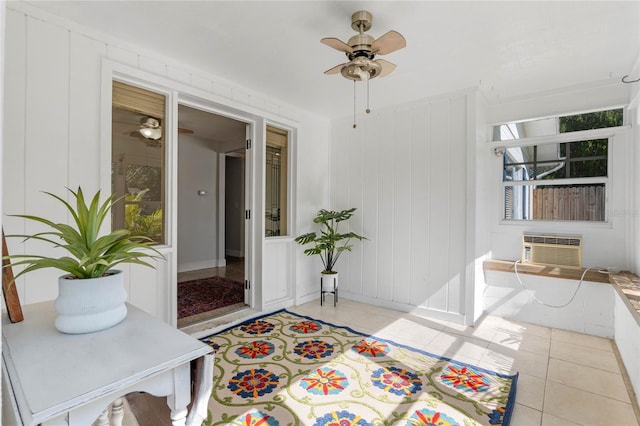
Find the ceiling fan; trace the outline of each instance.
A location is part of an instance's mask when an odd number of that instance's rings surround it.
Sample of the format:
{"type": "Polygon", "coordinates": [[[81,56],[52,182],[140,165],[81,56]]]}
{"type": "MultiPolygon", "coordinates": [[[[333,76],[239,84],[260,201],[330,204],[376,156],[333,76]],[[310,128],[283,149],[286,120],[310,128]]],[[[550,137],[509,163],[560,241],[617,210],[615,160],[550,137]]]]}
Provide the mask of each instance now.
{"type": "MultiPolygon", "coordinates": [[[[141,137],[147,139],[151,141],[158,141],[162,136],[162,128],[160,122],[160,120],[150,116],[144,116],[140,118],[139,125],[139,129],[129,132],[129,136],[136,137],[141,137]]],[[[178,128],[178,133],[185,134],[194,134],[193,130],[182,128],[178,128]]]]}
{"type": "MultiPolygon", "coordinates": [[[[343,77],[355,81],[367,81],[367,107],[366,112],[370,113],[368,98],[368,83],[370,79],[386,76],[395,70],[396,65],[383,59],[375,59],[376,55],[385,55],[405,47],[407,41],[398,31],[391,30],[377,39],[366,33],[372,27],[372,14],[367,11],[356,11],[351,18],[351,27],[359,33],[350,38],[346,43],[335,37],[322,38],[321,43],[345,53],[349,61],[338,65],[324,72],[329,75],[341,73],[343,77]]],[[[354,104],[354,116],[355,114],[355,102],[354,104]]],[[[354,122],[353,128],[357,127],[354,122]]]]}
{"type": "Polygon", "coordinates": [[[333,37],[328,37],[321,39],[322,43],[344,53],[349,58],[349,62],[338,65],[324,72],[326,74],[335,74],[339,72],[346,78],[356,81],[365,81],[379,76],[382,77],[387,75],[395,69],[396,65],[383,59],[374,59],[376,55],[386,55],[406,46],[406,41],[401,34],[393,30],[389,31],[378,39],[374,39],[371,35],[364,33],[372,27],[372,14],[366,10],[353,13],[351,27],[359,33],[351,37],[347,43],[333,37]]]}

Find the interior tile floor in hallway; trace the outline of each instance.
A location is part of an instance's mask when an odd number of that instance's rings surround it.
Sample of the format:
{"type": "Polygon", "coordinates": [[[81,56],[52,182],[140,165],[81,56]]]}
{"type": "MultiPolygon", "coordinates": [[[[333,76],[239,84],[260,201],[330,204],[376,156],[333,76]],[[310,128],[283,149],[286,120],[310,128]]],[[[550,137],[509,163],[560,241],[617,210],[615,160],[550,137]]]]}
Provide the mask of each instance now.
{"type": "MultiPolygon", "coordinates": [[[[321,307],[318,299],[300,306],[288,308],[290,311],[373,335],[505,374],[519,372],[514,415],[511,420],[511,426],[572,426],[576,425],[595,426],[639,426],[636,415],[637,406],[626,383],[626,374],[616,354],[614,343],[607,339],[490,316],[483,316],[474,328],[356,302],[341,298],[335,308],[329,295],[327,302],[321,307]]],[[[137,413],[140,426],[160,426],[157,414],[165,412],[161,417],[169,419],[165,399],[159,400],[150,408],[137,413]]]]}

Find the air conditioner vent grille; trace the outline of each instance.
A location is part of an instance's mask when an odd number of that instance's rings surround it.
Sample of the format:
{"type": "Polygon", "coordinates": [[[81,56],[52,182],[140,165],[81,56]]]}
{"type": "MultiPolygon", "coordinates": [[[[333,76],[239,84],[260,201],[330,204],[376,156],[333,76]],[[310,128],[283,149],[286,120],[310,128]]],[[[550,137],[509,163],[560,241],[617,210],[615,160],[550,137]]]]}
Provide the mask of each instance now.
{"type": "Polygon", "coordinates": [[[582,268],[581,250],[582,242],[582,237],[551,235],[524,234],[522,238],[522,257],[521,262],[524,264],[537,264],[549,266],[572,268],[582,268]]]}

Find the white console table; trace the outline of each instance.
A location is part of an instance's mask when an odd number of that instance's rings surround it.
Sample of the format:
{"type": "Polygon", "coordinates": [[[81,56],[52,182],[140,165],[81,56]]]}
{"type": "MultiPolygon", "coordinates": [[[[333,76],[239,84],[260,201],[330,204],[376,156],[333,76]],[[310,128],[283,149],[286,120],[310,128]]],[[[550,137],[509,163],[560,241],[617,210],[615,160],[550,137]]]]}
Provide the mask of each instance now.
{"type": "Polygon", "coordinates": [[[53,325],[55,315],[52,302],[23,306],[24,322],[12,324],[4,314],[2,328],[3,406],[3,424],[44,425],[91,425],[111,403],[131,392],[142,391],[158,396],[167,396],[167,403],[171,411],[171,418],[175,426],[201,422],[211,390],[213,363],[212,348],[128,304],[128,317],[121,323],[109,329],[89,334],[71,335],[60,333],[53,325]],[[189,414],[186,409],[192,398],[191,391],[190,363],[193,359],[199,361],[197,382],[202,383],[189,414]],[[6,416],[15,417],[7,420],[6,416]]]}

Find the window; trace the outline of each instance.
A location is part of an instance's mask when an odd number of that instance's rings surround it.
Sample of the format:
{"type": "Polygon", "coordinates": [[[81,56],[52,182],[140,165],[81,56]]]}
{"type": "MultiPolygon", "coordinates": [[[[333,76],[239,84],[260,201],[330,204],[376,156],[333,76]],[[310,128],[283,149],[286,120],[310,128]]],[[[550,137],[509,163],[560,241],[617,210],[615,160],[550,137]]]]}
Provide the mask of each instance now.
{"type": "Polygon", "coordinates": [[[266,237],[287,235],[287,209],[288,193],[287,189],[288,139],[288,131],[267,125],[266,140],[265,169],[265,233],[266,237]]]}
{"type": "Polygon", "coordinates": [[[123,228],[130,230],[133,234],[146,236],[161,244],[165,243],[164,220],[165,176],[165,140],[163,126],[165,119],[165,96],[154,92],[114,81],[112,101],[112,193],[122,200],[115,204],[112,211],[112,225],[114,229],[123,228]]]}
{"type": "Polygon", "coordinates": [[[609,139],[595,129],[621,126],[623,118],[622,109],[618,109],[525,122],[504,124],[494,127],[494,140],[514,140],[539,136],[558,135],[562,133],[581,132],[574,138],[570,135],[543,138],[544,142],[535,145],[507,146],[503,156],[504,220],[537,220],[606,222],[606,194],[608,178],[609,139]]]}
{"type": "Polygon", "coordinates": [[[566,116],[562,116],[511,123],[507,123],[494,126],[493,131],[493,141],[502,141],[544,136],[548,136],[579,131],[622,126],[623,124],[623,109],[614,109],[566,116]]]}

